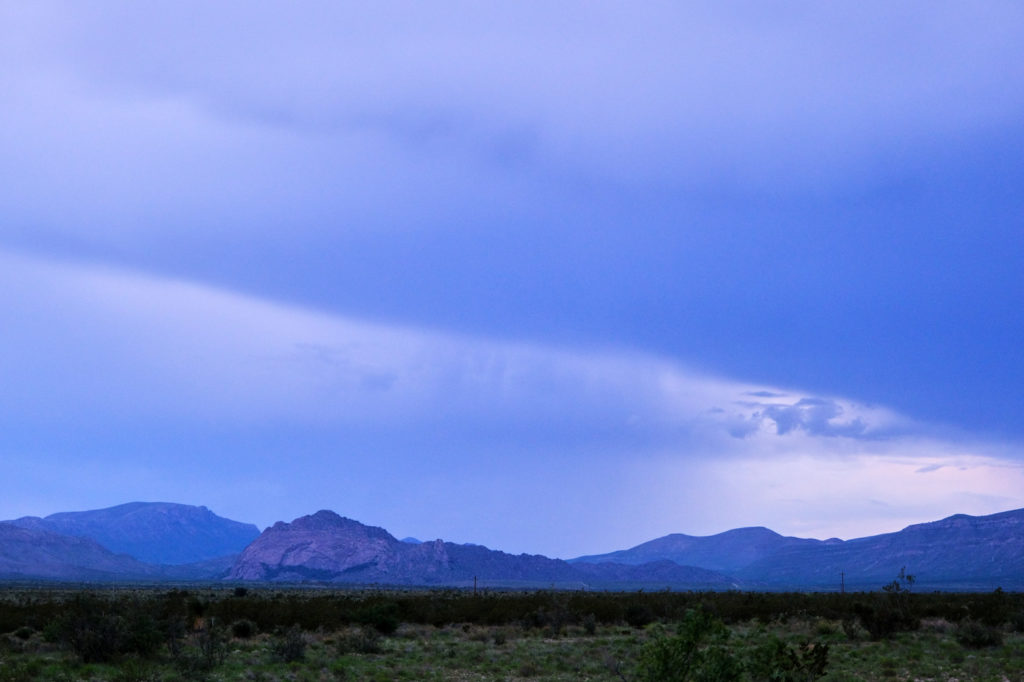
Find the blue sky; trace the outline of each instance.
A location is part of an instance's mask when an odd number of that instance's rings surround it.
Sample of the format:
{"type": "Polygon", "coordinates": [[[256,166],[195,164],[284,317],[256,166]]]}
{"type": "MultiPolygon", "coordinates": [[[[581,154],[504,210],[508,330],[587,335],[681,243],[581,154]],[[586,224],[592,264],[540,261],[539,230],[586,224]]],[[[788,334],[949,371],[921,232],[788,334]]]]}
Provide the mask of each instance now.
{"type": "Polygon", "coordinates": [[[566,557],[621,548],[670,532],[705,534],[755,523],[796,535],[852,537],[946,516],[1024,507],[1024,48],[1024,9],[1016,2],[459,3],[53,2],[0,2],[0,476],[0,518],[106,506],[137,499],[205,504],[223,515],[264,525],[324,508],[404,534],[566,557]]]}

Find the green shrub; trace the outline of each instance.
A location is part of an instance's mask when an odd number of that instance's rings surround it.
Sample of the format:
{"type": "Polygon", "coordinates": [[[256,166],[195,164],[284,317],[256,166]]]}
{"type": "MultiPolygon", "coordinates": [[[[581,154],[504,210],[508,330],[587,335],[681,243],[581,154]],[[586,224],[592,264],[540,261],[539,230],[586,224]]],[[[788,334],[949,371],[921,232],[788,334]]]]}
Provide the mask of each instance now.
{"type": "Polygon", "coordinates": [[[834,634],[837,632],[837,626],[832,622],[825,619],[818,619],[814,626],[815,633],[822,636],[826,636],[834,634]]]}
{"type": "Polygon", "coordinates": [[[749,676],[753,681],[778,682],[811,682],[825,675],[828,666],[829,644],[813,643],[798,647],[790,646],[774,635],[757,647],[752,653],[746,667],[749,676]]]}
{"type": "Polygon", "coordinates": [[[857,641],[861,639],[864,633],[863,629],[856,618],[847,617],[842,620],[842,630],[847,639],[851,641],[857,641]]]}
{"type": "Polygon", "coordinates": [[[384,635],[391,635],[398,629],[400,622],[398,615],[398,606],[393,602],[384,602],[372,606],[363,610],[359,615],[359,622],[373,627],[379,632],[384,635]]]}
{"type": "Polygon", "coordinates": [[[204,617],[210,604],[198,597],[193,597],[187,601],[187,613],[190,619],[194,621],[204,617]]]}
{"type": "Polygon", "coordinates": [[[370,626],[364,626],[356,631],[348,631],[338,637],[336,648],[340,656],[351,653],[362,654],[377,654],[381,652],[381,634],[374,628],[370,626]]]}
{"type": "Polygon", "coordinates": [[[231,632],[233,637],[240,639],[248,639],[256,635],[258,631],[257,625],[253,621],[246,619],[241,619],[233,622],[231,626],[231,632]]]}
{"type": "Polygon", "coordinates": [[[16,629],[12,634],[17,638],[23,641],[30,639],[35,632],[33,628],[29,626],[23,626],[16,629]]]}
{"type": "Polygon", "coordinates": [[[127,660],[119,665],[118,669],[111,678],[111,682],[157,682],[160,678],[159,674],[153,669],[152,664],[148,664],[135,660],[127,660]]]}
{"type": "Polygon", "coordinates": [[[30,682],[39,678],[42,666],[40,661],[4,661],[0,667],[0,682],[30,682]]]}
{"type": "Polygon", "coordinates": [[[192,634],[189,647],[181,648],[176,646],[172,648],[173,659],[176,667],[181,673],[190,679],[194,678],[199,679],[204,677],[211,671],[223,663],[227,654],[227,642],[228,638],[226,629],[219,625],[212,617],[203,627],[192,634]]]}
{"type": "Polygon", "coordinates": [[[958,624],[955,634],[957,640],[963,647],[976,649],[999,646],[1003,645],[1003,633],[999,628],[971,619],[965,619],[958,624]]]}
{"type": "Polygon", "coordinates": [[[66,609],[52,625],[56,640],[72,651],[84,663],[110,662],[124,653],[128,633],[125,620],[111,608],[110,604],[95,598],[78,596],[67,605],[66,609]]]}
{"type": "Polygon", "coordinates": [[[980,596],[970,607],[971,618],[990,626],[1000,626],[1010,620],[1011,616],[1009,597],[1001,588],[996,588],[993,592],[980,596]]]}
{"type": "Polygon", "coordinates": [[[731,633],[723,623],[701,610],[692,610],[687,612],[674,637],[657,636],[645,646],[641,653],[638,673],[639,679],[651,682],[729,682],[740,678],[742,668],[725,645],[731,633]]]}
{"type": "Polygon", "coordinates": [[[626,608],[625,615],[625,619],[626,623],[635,628],[641,628],[651,623],[654,619],[654,615],[650,608],[643,604],[631,604],[626,608]]]}
{"type": "Polygon", "coordinates": [[[915,580],[914,576],[906,573],[905,567],[901,569],[896,579],[882,588],[883,594],[877,595],[872,602],[854,604],[854,610],[864,628],[874,640],[889,638],[898,632],[917,630],[920,626],[920,618],[912,611],[911,588],[915,580]]]}
{"type": "Polygon", "coordinates": [[[271,646],[271,650],[275,659],[287,663],[304,660],[307,646],[306,639],[301,629],[296,625],[294,625],[282,634],[277,636],[271,646]]]}
{"type": "Polygon", "coordinates": [[[528,678],[539,675],[540,669],[534,663],[526,662],[521,665],[517,671],[519,676],[528,678]]]}
{"type": "Polygon", "coordinates": [[[125,630],[123,644],[123,652],[136,654],[144,658],[152,657],[159,649],[165,638],[165,630],[155,618],[141,607],[135,607],[124,618],[125,630]]]}

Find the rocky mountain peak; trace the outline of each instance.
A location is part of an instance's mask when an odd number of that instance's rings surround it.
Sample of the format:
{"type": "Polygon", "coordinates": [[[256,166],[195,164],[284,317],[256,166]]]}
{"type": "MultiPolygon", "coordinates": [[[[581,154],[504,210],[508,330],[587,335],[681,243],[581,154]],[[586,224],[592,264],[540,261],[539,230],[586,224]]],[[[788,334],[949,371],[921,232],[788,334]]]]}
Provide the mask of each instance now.
{"type": "Polygon", "coordinates": [[[313,514],[297,518],[290,523],[279,522],[273,527],[279,532],[314,531],[328,532],[337,537],[369,538],[389,542],[399,541],[381,527],[369,526],[355,520],[341,516],[331,510],[321,510],[313,514]]]}

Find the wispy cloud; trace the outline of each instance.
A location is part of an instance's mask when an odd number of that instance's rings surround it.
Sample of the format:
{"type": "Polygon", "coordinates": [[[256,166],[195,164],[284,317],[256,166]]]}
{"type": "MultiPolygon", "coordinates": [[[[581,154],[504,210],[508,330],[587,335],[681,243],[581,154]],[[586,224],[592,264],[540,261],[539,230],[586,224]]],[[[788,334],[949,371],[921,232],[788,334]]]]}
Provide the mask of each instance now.
{"type": "Polygon", "coordinates": [[[110,268],[0,254],[0,283],[15,295],[3,300],[3,314],[21,321],[0,340],[7,371],[25,391],[5,391],[6,414],[54,418],[69,411],[113,411],[139,416],[252,420],[274,417],[305,423],[399,424],[450,420],[464,428],[535,429],[556,436],[562,429],[592,431],[599,440],[628,435],[658,443],[688,442],[697,437],[727,443],[731,437],[758,442],[813,438],[817,440],[870,441],[928,436],[938,431],[885,408],[801,392],[795,388],[761,387],[704,373],[658,355],[513,342],[364,320],[252,297],[202,284],[110,268]]]}
{"type": "MultiPolygon", "coordinates": [[[[0,260],[0,286],[19,295],[4,298],[0,313],[21,323],[0,339],[5,389],[1,401],[8,453],[21,434],[69,431],[81,452],[120,440],[120,456],[165,474],[132,477],[133,485],[161,492],[162,499],[210,466],[208,444],[191,456],[172,438],[149,455],[132,453],[131,429],[192,433],[199,442],[224,443],[223,434],[263,433],[274,424],[272,440],[259,446],[289,457],[290,470],[284,474],[272,459],[255,458],[239,472],[216,465],[224,486],[246,490],[275,488],[293,514],[304,511],[296,500],[322,499],[322,506],[338,506],[330,482],[347,470],[353,482],[377,479],[415,499],[425,494],[412,483],[434,478],[448,500],[425,514],[439,524],[452,522],[461,506],[478,503],[494,487],[508,488],[498,507],[514,507],[519,495],[534,496],[542,478],[553,491],[589,470],[594,482],[548,504],[550,514],[565,514],[566,505],[586,508],[602,496],[619,515],[623,543],[646,531],[712,531],[726,522],[776,521],[788,531],[865,528],[878,514],[845,524],[821,510],[830,505],[856,509],[866,494],[893,505],[892,518],[904,519],[974,495],[989,494],[988,504],[973,500],[967,511],[1014,501],[1004,451],[949,441],[930,428],[884,409],[712,376],[653,355],[526,344],[371,322],[276,303],[206,286],[126,271],[4,255],[0,260]],[[737,512],[713,518],[711,492],[717,500],[736,495],[737,512]],[[908,472],[931,470],[927,487],[909,486],[908,472]],[[795,509],[833,520],[800,526],[795,509]],[[418,473],[403,477],[381,473],[397,466],[418,473]],[[375,449],[373,463],[362,457],[366,447],[375,449]],[[654,481],[677,481],[677,492],[654,481]],[[159,462],[170,455],[174,472],[159,462]],[[770,511],[781,504],[789,516],[770,511]],[[340,473],[323,478],[323,468],[340,473]]],[[[450,531],[462,536],[529,550],[528,527],[505,534],[464,519],[450,531]]],[[[234,497],[221,505],[252,518],[253,504],[234,497]]],[[[349,495],[347,504],[381,513],[373,498],[349,495]]],[[[559,525],[579,534],[581,521],[570,514],[559,525]]],[[[52,436],[40,436],[35,447],[60,448],[52,436]]],[[[540,540],[533,550],[573,553],[540,540]]],[[[25,464],[8,457],[4,466],[10,476],[25,464]]],[[[441,532],[420,526],[421,535],[441,532]]]]}

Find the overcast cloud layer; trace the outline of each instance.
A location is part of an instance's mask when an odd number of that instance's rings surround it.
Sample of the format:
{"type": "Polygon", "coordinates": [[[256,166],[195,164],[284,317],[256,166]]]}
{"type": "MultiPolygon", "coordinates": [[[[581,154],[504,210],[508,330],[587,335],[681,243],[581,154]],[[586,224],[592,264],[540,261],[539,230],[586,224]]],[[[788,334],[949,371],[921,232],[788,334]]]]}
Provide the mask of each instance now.
{"type": "Polygon", "coordinates": [[[749,523],[819,537],[877,532],[958,512],[987,513],[1024,505],[1022,393],[1024,370],[1024,12],[1019,3],[646,3],[642,6],[533,3],[96,3],[0,3],[0,320],[0,475],[27,483],[0,500],[0,518],[154,498],[207,504],[219,513],[264,524],[327,507],[402,535],[437,536],[563,556],[621,548],[667,532],[705,533],[749,523]]]}

